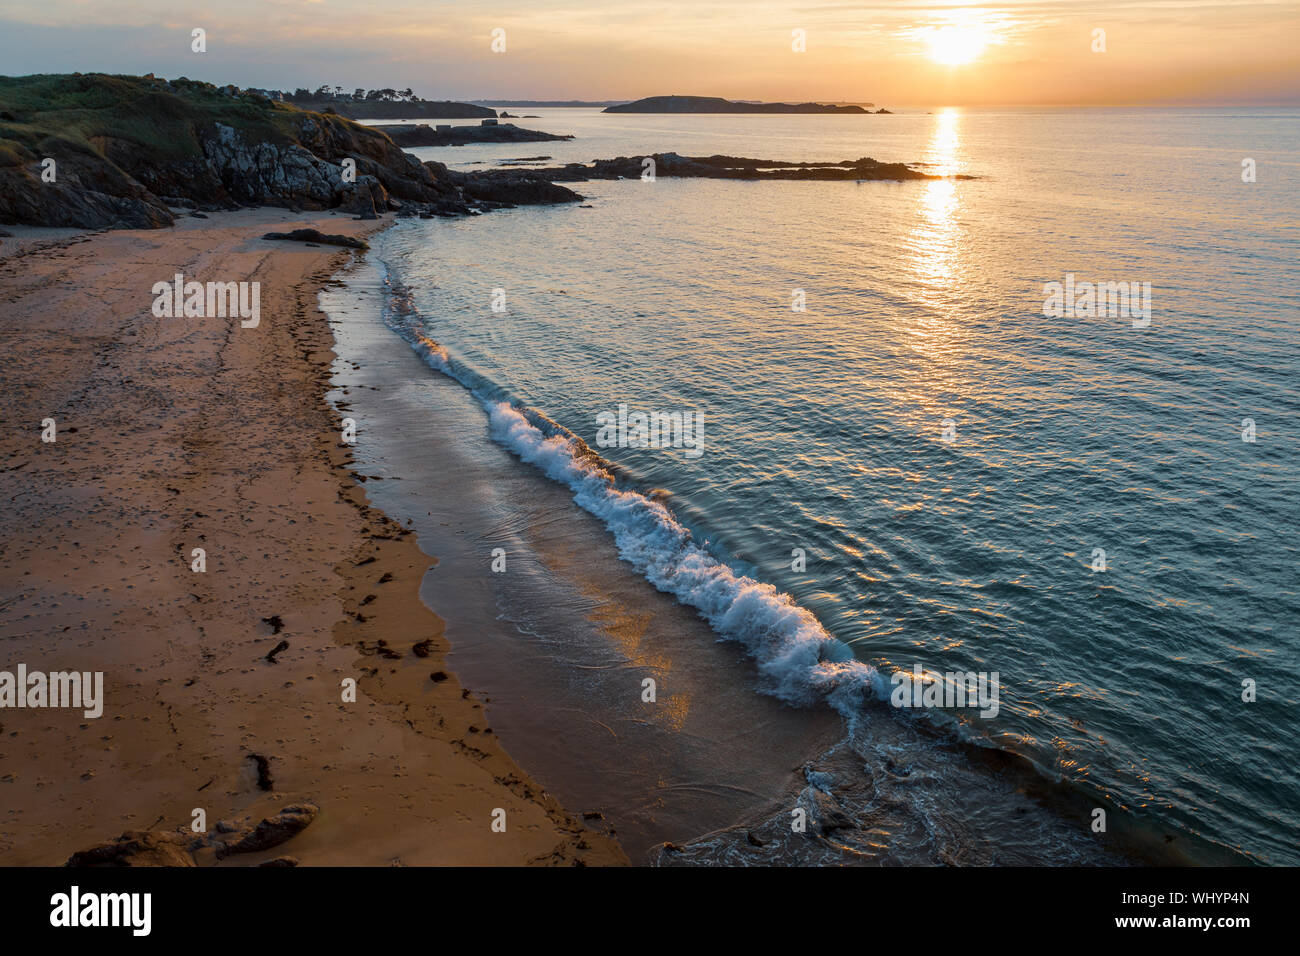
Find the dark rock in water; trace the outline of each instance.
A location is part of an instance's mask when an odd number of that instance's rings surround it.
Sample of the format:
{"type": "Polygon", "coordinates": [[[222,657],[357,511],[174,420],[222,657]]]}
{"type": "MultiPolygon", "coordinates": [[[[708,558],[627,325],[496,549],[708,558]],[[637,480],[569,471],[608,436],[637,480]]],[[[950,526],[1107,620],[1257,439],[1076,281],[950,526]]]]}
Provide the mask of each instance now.
{"type": "Polygon", "coordinates": [[[813,787],[806,791],[809,795],[813,808],[813,815],[823,834],[838,829],[856,828],[856,824],[842,809],[839,803],[833,796],[813,787]]]}
{"type": "MultiPolygon", "coordinates": [[[[643,173],[653,172],[655,177],[679,177],[690,178],[854,181],[942,179],[946,177],[929,174],[902,163],[883,163],[868,157],[851,160],[801,163],[720,155],[704,157],[688,157],[673,153],[657,153],[649,155],[596,160],[589,164],[572,163],[561,167],[532,168],[517,171],[497,169],[474,174],[481,190],[483,183],[500,180],[513,175],[558,182],[580,182],[590,180],[642,179],[643,173]],[[653,167],[645,162],[653,159],[653,167]]],[[[955,179],[972,179],[970,175],[957,175],[955,179]]]]}
{"type": "Polygon", "coordinates": [[[554,182],[549,174],[552,170],[532,170],[496,169],[482,172],[468,173],[452,170],[440,163],[430,161],[425,163],[439,180],[456,185],[465,197],[477,201],[486,208],[501,208],[506,205],[556,204],[582,201],[583,197],[569,189],[554,182]]]}
{"type": "Polygon", "coordinates": [[[65,867],[130,867],[153,866],[191,867],[196,865],[189,849],[190,839],[175,833],[158,833],[150,831],[128,831],[114,840],[73,854],[65,863],[65,867]]]}
{"type": "Polygon", "coordinates": [[[301,863],[296,857],[288,856],[282,856],[257,864],[258,868],[269,868],[296,867],[301,863]]]}
{"type": "Polygon", "coordinates": [[[762,847],[766,845],[766,842],[757,837],[753,831],[747,831],[747,840],[750,845],[757,847],[762,847]]]}
{"type": "Polygon", "coordinates": [[[325,234],[316,229],[298,229],[285,233],[266,233],[261,238],[265,240],[282,240],[308,242],[314,242],[351,248],[368,249],[368,243],[355,238],[337,234],[325,234]]]}
{"type": "Polygon", "coordinates": [[[207,215],[201,212],[195,211],[191,211],[188,215],[192,218],[202,219],[206,219],[209,217],[207,215]]]}
{"type": "Polygon", "coordinates": [[[463,187],[466,195],[476,199],[500,203],[523,204],[555,204],[579,201],[582,197],[570,190],[542,178],[520,177],[514,179],[490,180],[480,180],[468,183],[463,187]]]}
{"type": "Polygon", "coordinates": [[[430,655],[432,646],[432,639],[426,639],[415,644],[412,649],[417,657],[426,658],[430,655]]]}
{"type": "Polygon", "coordinates": [[[555,134],[521,128],[508,123],[496,125],[452,126],[439,130],[426,124],[407,124],[374,126],[370,127],[387,135],[397,146],[405,148],[432,146],[459,146],[474,143],[537,142],[572,140],[574,136],[555,134]]]}
{"type": "MultiPolygon", "coordinates": [[[[562,181],[580,181],[584,179],[639,179],[648,168],[646,158],[654,160],[653,172],[656,177],[716,178],[727,179],[838,180],[885,180],[940,179],[945,177],[928,174],[902,163],[883,163],[868,157],[852,160],[800,163],[719,155],[704,157],[687,157],[674,153],[658,153],[645,157],[624,157],[594,161],[591,165],[573,164],[564,167],[529,170],[530,174],[562,181]]],[[[957,176],[963,180],[973,177],[957,176]]]]}
{"type": "Polygon", "coordinates": [[[319,813],[319,808],[313,804],[305,803],[285,808],[274,816],[261,821],[254,830],[235,843],[227,845],[218,845],[216,854],[219,859],[232,854],[255,852],[275,847],[287,841],[311,824],[319,813]]]}

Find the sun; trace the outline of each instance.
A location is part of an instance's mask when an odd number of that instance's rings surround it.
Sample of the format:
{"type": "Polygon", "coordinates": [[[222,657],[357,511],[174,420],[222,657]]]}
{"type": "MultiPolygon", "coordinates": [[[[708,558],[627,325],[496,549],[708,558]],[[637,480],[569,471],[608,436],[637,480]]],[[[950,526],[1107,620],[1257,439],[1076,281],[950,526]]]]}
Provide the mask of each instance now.
{"type": "Polygon", "coordinates": [[[937,63],[950,66],[967,64],[977,59],[991,41],[991,37],[983,27],[978,25],[947,25],[932,29],[927,38],[929,57],[937,63]]]}

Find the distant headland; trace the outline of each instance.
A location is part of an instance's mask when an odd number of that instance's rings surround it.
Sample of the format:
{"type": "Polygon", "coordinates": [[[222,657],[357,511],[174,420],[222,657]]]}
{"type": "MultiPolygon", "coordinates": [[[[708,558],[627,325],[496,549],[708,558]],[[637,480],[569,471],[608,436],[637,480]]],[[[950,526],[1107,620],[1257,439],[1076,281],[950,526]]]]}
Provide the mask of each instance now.
{"type": "MultiPolygon", "coordinates": [[[[719,97],[669,95],[647,97],[628,103],[608,107],[602,112],[611,113],[730,113],[753,114],[865,114],[873,112],[860,105],[823,104],[810,102],[797,104],[732,101],[719,97]]],[[[889,113],[882,108],[878,113],[889,113]]]]}
{"type": "Polygon", "coordinates": [[[397,90],[390,88],[367,90],[361,87],[349,92],[340,87],[323,85],[314,90],[299,88],[295,90],[258,89],[254,91],[274,100],[285,102],[304,110],[319,112],[330,110],[351,119],[480,118],[496,117],[496,112],[485,106],[453,101],[436,101],[419,98],[411,89],[397,90]]]}

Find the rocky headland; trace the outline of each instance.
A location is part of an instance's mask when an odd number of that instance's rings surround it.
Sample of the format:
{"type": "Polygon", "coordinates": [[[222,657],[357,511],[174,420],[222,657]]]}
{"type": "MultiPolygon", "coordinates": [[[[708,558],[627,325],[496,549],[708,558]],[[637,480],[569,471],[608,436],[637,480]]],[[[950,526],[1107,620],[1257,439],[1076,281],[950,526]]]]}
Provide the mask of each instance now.
{"type": "Polygon", "coordinates": [[[218,211],[254,206],[277,206],[295,210],[340,209],[368,219],[392,210],[413,215],[464,215],[524,202],[556,203],[580,201],[578,194],[520,171],[508,182],[475,182],[473,174],[452,174],[440,163],[421,163],[381,131],[334,113],[303,110],[254,92],[193,81],[97,74],[74,74],[0,78],[0,223],[85,228],[163,228],[188,210],[218,211]]]}

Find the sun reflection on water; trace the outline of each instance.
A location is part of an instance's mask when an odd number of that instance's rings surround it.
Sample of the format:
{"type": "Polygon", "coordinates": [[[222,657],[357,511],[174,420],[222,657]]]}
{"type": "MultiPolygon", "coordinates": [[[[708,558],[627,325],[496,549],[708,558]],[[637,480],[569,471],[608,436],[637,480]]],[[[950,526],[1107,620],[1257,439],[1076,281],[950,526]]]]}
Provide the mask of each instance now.
{"type": "MultiPolygon", "coordinates": [[[[960,231],[956,215],[959,207],[959,190],[956,180],[946,178],[927,182],[921,193],[920,216],[910,238],[910,243],[915,253],[913,260],[913,274],[926,291],[927,301],[931,292],[946,293],[955,277],[960,231]]],[[[936,175],[951,176],[959,166],[960,137],[959,130],[961,116],[958,110],[948,108],[937,114],[927,154],[928,170],[936,175]]]]}
{"type": "Polygon", "coordinates": [[[960,111],[947,108],[936,114],[927,153],[925,171],[946,177],[918,184],[916,213],[905,243],[910,252],[907,274],[907,295],[920,308],[908,311],[912,317],[905,329],[914,358],[914,375],[898,388],[898,401],[915,409],[917,427],[939,439],[938,422],[959,410],[960,401],[953,397],[968,394],[973,387],[966,370],[970,343],[965,324],[968,304],[964,294],[968,272],[965,230],[960,217],[963,183],[951,178],[961,167],[960,111]]]}

